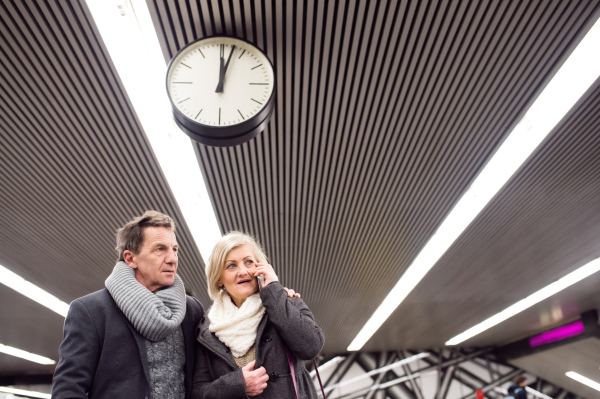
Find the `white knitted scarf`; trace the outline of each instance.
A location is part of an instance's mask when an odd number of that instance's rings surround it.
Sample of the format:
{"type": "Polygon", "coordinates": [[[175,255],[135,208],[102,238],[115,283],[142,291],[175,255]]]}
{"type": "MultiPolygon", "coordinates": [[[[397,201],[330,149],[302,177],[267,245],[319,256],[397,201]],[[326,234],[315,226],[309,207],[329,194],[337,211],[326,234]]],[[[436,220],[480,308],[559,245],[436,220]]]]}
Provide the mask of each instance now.
{"type": "Polygon", "coordinates": [[[161,290],[154,294],[136,280],[135,271],[124,262],[120,261],[115,266],[113,271],[104,284],[120,309],[135,328],[143,337],[153,342],[161,341],[181,325],[186,313],[186,295],[183,283],[179,276],[175,277],[174,284],[161,290]]]}
{"type": "Polygon", "coordinates": [[[265,309],[258,293],[252,295],[247,298],[240,308],[236,306],[227,292],[223,291],[222,295],[213,303],[208,315],[210,322],[209,330],[214,333],[225,345],[231,349],[232,354],[236,357],[240,357],[246,354],[255,342],[258,326],[265,311],[265,309]]]}

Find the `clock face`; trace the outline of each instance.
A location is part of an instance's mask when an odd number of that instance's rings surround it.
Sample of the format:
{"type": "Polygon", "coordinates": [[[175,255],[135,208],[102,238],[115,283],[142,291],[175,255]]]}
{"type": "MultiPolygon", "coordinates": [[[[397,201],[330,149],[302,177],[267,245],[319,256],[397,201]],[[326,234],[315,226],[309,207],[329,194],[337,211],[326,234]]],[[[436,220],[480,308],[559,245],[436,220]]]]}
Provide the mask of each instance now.
{"type": "Polygon", "coordinates": [[[255,116],[265,107],[273,94],[274,84],[274,74],[270,61],[262,52],[252,45],[242,40],[226,37],[211,37],[193,43],[185,48],[171,62],[167,76],[167,89],[174,107],[187,118],[199,124],[208,126],[223,127],[241,124],[255,116]]]}

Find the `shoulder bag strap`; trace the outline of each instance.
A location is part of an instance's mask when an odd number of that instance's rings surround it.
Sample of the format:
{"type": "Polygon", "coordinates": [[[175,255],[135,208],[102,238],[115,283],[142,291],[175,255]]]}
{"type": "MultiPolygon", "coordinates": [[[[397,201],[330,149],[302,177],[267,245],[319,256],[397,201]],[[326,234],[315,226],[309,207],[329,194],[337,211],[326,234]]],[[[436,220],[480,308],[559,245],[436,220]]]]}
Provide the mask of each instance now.
{"type": "MultiPolygon", "coordinates": [[[[295,371],[293,360],[293,358],[286,346],[286,352],[289,366],[295,390],[296,396],[296,398],[298,398],[298,394],[297,387],[295,371]]],[[[315,359],[313,359],[313,362],[318,379],[322,391],[323,397],[323,399],[326,399],[326,397],[323,385],[321,381],[320,374],[319,375],[317,364],[315,359]]]]}

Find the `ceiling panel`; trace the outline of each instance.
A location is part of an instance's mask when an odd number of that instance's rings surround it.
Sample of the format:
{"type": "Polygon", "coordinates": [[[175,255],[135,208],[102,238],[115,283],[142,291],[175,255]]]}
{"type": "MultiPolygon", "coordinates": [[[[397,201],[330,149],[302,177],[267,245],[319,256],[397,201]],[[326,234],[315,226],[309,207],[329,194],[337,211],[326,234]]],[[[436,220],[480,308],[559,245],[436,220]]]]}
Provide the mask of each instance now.
{"type": "Polygon", "coordinates": [[[597,382],[600,382],[600,340],[597,338],[587,338],[589,339],[579,341],[542,352],[529,356],[509,361],[510,363],[534,373],[545,380],[552,381],[561,386],[565,389],[587,399],[600,398],[600,392],[578,382],[564,375],[568,371],[574,371],[597,382]]]}
{"type": "MultiPolygon", "coordinates": [[[[542,288],[588,262],[600,256],[600,142],[600,80],[598,80],[540,147],[482,212],[394,313],[374,337],[369,348],[381,347],[388,339],[402,345],[425,347],[442,345],[451,338],[542,288]],[[427,332],[424,338],[419,332],[427,332]]],[[[526,323],[516,327],[512,319],[463,344],[468,346],[502,343],[539,330],[539,325],[526,323]]],[[[586,311],[598,303],[597,293],[585,288],[590,283],[579,283],[562,296],[566,303],[586,311]]],[[[515,320],[530,320],[536,310],[540,310],[562,299],[552,298],[522,315],[516,316],[515,320]]],[[[599,281],[595,275],[592,281],[599,281]]]]}
{"type": "MultiPolygon", "coordinates": [[[[257,139],[233,148],[195,147],[222,231],[241,229],[255,234],[262,241],[283,282],[301,292],[327,335],[326,352],[344,351],[447,214],[599,14],[599,1],[444,2],[348,1],[169,1],[147,0],[167,61],[185,44],[207,35],[222,34],[239,36],[260,46],[273,62],[278,83],[275,113],[266,130],[257,139]]],[[[435,268],[432,274],[445,270],[442,287],[423,282],[365,349],[440,345],[450,334],[495,309],[481,306],[457,276],[481,279],[504,266],[506,260],[491,257],[481,266],[479,248],[469,241],[461,246],[462,261],[435,268]],[[468,265],[478,264],[476,273],[468,265]],[[454,323],[446,329],[448,319],[454,323]]],[[[561,268],[573,266],[572,247],[566,246],[552,257],[561,268]]],[[[510,267],[527,268],[529,275],[537,275],[538,269],[522,258],[510,267]]],[[[477,288],[483,293],[498,290],[497,281],[487,280],[477,288]]],[[[531,231],[544,232],[544,220],[528,219],[531,231]]],[[[522,236],[504,241],[506,247],[521,245],[522,236]]],[[[539,284],[556,275],[556,267],[540,277],[539,284]]],[[[588,239],[586,250],[577,260],[596,251],[588,239]]],[[[574,210],[564,205],[560,218],[567,218],[574,210]]],[[[511,290],[501,289],[498,295],[520,295],[511,290]]],[[[559,151],[560,155],[577,159],[579,154],[559,151]]],[[[494,225],[486,234],[493,236],[498,228],[494,225]]],[[[548,247],[543,241],[538,250],[548,247]]]]}

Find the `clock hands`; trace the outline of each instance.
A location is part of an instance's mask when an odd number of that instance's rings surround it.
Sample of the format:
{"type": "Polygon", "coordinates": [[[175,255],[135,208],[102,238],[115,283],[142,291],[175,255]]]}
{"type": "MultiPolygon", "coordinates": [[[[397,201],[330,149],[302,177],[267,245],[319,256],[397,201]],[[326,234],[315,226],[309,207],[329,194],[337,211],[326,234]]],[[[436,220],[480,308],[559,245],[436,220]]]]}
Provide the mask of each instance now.
{"type": "Polygon", "coordinates": [[[223,86],[225,75],[227,70],[233,53],[235,49],[235,45],[232,46],[231,51],[228,58],[224,66],[224,46],[222,43],[221,45],[220,69],[219,80],[218,85],[215,92],[218,93],[222,93],[223,91],[223,86]]]}

